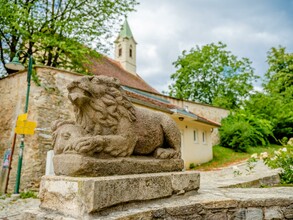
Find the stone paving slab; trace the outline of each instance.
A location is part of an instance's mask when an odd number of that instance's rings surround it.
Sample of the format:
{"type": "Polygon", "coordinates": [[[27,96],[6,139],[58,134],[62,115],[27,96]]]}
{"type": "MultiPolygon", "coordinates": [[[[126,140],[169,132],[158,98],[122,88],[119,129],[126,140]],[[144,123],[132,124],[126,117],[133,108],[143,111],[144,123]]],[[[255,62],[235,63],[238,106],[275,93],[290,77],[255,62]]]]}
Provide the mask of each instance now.
{"type": "Polygon", "coordinates": [[[230,166],[219,170],[201,172],[201,182],[200,189],[209,188],[215,188],[231,186],[232,187],[251,187],[270,186],[279,183],[280,179],[278,173],[281,171],[277,169],[271,169],[265,165],[262,161],[257,161],[254,168],[249,172],[246,162],[234,166],[230,166]],[[240,174],[234,174],[235,167],[240,174]]]}

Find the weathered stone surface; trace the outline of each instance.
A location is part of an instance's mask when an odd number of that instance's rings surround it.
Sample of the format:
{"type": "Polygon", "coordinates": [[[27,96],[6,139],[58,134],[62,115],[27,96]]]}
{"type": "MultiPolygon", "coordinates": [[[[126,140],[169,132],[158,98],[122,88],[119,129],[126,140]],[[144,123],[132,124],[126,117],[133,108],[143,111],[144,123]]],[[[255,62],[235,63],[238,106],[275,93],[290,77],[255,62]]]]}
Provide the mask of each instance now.
{"type": "Polygon", "coordinates": [[[246,209],[240,209],[234,213],[235,220],[263,220],[263,212],[261,208],[248,208],[246,209]]]}
{"type": "Polygon", "coordinates": [[[289,219],[293,219],[293,203],[292,205],[286,208],[284,208],[283,213],[285,218],[289,219]]]}
{"type": "Polygon", "coordinates": [[[190,204],[192,205],[179,206],[171,207],[166,209],[166,211],[169,215],[174,216],[183,216],[196,214],[202,211],[203,208],[201,204],[190,204]]]}
{"type": "Polygon", "coordinates": [[[263,218],[263,212],[261,208],[248,208],[246,211],[246,220],[262,220],[263,218]]]}
{"type": "Polygon", "coordinates": [[[26,210],[26,212],[24,212],[22,216],[22,220],[76,220],[76,218],[68,217],[60,215],[57,213],[47,213],[46,211],[42,210],[26,210]]]}
{"type": "Polygon", "coordinates": [[[144,174],[117,176],[86,178],[79,177],[79,178],[59,176],[44,176],[42,179],[40,191],[41,207],[62,213],[66,215],[77,217],[90,214],[115,205],[136,201],[143,201],[167,197],[177,193],[178,191],[183,191],[198,190],[199,186],[199,181],[195,181],[195,179],[199,179],[199,173],[195,172],[187,172],[183,174],[181,173],[168,173],[144,174]],[[182,179],[184,174],[185,183],[188,183],[188,178],[190,179],[189,184],[183,184],[181,190],[178,185],[174,186],[174,179],[178,178],[182,179]]]}
{"type": "Polygon", "coordinates": [[[232,199],[223,199],[223,198],[219,200],[209,201],[204,202],[203,204],[206,209],[211,209],[228,208],[237,207],[238,202],[236,200],[232,199]]]}
{"type": "Polygon", "coordinates": [[[264,219],[267,220],[280,220],[284,219],[282,212],[280,208],[281,207],[269,207],[271,208],[266,208],[265,211],[264,215],[265,213],[264,219]]]}
{"type": "Polygon", "coordinates": [[[76,122],[62,120],[56,121],[52,127],[54,138],[53,143],[55,154],[72,153],[81,154],[97,158],[114,157],[126,157],[132,155],[141,155],[150,156],[161,159],[167,159],[172,158],[177,159],[181,158],[180,143],[180,132],[175,122],[167,115],[159,112],[155,112],[147,109],[137,108],[129,101],[120,84],[119,80],[111,77],[103,76],[86,76],[74,81],[68,85],[68,97],[74,107],[76,122]]]}
{"type": "Polygon", "coordinates": [[[216,213],[210,213],[205,216],[205,219],[212,220],[226,220],[227,218],[227,214],[224,212],[218,212],[216,213]]]}
{"type": "MultiPolygon", "coordinates": [[[[134,174],[167,172],[182,171],[184,164],[182,159],[156,159],[148,157],[130,157],[120,158],[98,159],[75,154],[60,154],[53,157],[55,172],[56,175],[77,176],[87,176],[91,177],[117,175],[134,174]]],[[[175,191],[184,188],[188,187],[190,179],[185,179],[186,175],[177,175],[176,179],[172,180],[175,191]]],[[[195,181],[199,181],[196,178],[195,181]]]]}
{"type": "MultiPolygon", "coordinates": [[[[277,173],[273,174],[259,178],[252,181],[242,182],[243,183],[232,184],[228,186],[224,186],[226,189],[226,187],[233,188],[258,188],[262,186],[272,186],[280,183],[280,177],[278,173],[276,172],[277,173]]],[[[246,179],[248,179],[247,177],[246,179]]]]}

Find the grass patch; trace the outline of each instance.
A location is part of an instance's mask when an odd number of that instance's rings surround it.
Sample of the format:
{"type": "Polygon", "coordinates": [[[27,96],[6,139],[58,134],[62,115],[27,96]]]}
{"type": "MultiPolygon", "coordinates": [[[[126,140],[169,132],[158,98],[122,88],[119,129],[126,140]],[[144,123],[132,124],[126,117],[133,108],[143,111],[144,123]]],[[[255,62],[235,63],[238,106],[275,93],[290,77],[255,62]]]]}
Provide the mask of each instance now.
{"type": "Polygon", "coordinates": [[[26,192],[22,192],[20,193],[20,197],[21,199],[34,198],[38,198],[37,195],[37,193],[32,191],[28,191],[26,192]]]}
{"type": "Polygon", "coordinates": [[[265,146],[251,147],[247,148],[247,153],[251,155],[255,153],[259,154],[263,152],[267,152],[268,154],[272,154],[273,152],[278,150],[284,146],[280,145],[269,145],[271,146],[263,147],[265,146]]]}
{"type": "Polygon", "coordinates": [[[246,153],[242,152],[235,152],[234,150],[215,145],[213,148],[213,158],[214,159],[209,162],[199,165],[194,168],[196,170],[200,170],[204,171],[217,169],[231,165],[239,163],[248,159],[252,154],[256,153],[258,154],[262,152],[267,152],[270,154],[279,149],[283,147],[284,146],[276,145],[271,145],[267,147],[262,147],[264,146],[258,147],[251,147],[247,148],[247,152],[246,153]]]}

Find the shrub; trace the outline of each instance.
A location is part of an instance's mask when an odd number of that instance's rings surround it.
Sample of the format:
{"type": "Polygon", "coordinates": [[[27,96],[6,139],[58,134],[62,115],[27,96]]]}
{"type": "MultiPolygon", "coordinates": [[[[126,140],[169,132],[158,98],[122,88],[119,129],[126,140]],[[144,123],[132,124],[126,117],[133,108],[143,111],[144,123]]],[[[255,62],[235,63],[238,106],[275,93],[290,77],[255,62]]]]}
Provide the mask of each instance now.
{"type": "Polygon", "coordinates": [[[293,182],[293,147],[288,146],[278,150],[273,153],[275,154],[269,155],[265,152],[260,155],[260,159],[261,158],[264,160],[265,164],[272,168],[281,168],[282,170],[280,174],[281,182],[281,183],[286,184],[292,184],[293,182]]]}
{"type": "Polygon", "coordinates": [[[196,167],[194,163],[190,163],[189,168],[190,169],[194,169],[196,167]]]}
{"type": "Polygon", "coordinates": [[[230,115],[222,120],[222,126],[219,130],[220,134],[220,141],[222,146],[233,149],[237,151],[247,152],[246,151],[248,147],[260,145],[265,146],[269,144],[268,137],[273,135],[272,131],[273,129],[271,122],[267,120],[259,118],[255,116],[244,111],[240,111],[230,115]]]}

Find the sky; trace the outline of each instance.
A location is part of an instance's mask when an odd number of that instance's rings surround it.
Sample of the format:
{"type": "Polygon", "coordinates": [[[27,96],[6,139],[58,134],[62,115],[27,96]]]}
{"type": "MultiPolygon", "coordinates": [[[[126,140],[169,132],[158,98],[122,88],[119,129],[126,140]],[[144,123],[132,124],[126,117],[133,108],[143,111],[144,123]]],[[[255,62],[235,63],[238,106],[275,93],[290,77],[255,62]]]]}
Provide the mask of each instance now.
{"type": "MultiPolygon", "coordinates": [[[[128,15],[128,21],[134,37],[137,43],[137,73],[147,82],[153,87],[160,92],[168,90],[168,86],[171,82],[170,75],[177,71],[172,64],[184,50],[188,51],[197,45],[201,46],[221,41],[227,45],[227,49],[239,58],[246,57],[250,59],[257,75],[263,76],[267,68],[266,60],[267,52],[273,47],[277,47],[281,45],[286,47],[287,52],[293,52],[293,0],[141,0],[137,0],[141,3],[136,7],[136,11],[128,15]]],[[[260,81],[254,85],[257,90],[260,86],[260,81]]]]}

